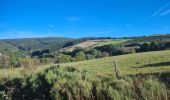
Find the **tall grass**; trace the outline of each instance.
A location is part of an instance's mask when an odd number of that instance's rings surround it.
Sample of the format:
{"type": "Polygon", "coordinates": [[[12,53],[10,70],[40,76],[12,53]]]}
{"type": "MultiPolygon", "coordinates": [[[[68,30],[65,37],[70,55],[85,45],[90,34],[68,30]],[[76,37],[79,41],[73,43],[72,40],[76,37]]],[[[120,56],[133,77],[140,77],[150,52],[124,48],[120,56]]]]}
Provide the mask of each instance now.
{"type": "Polygon", "coordinates": [[[77,69],[76,67],[59,67],[53,66],[49,68],[48,68],[44,71],[20,78],[9,80],[0,84],[0,91],[4,91],[4,94],[1,93],[0,97],[1,99],[5,99],[6,97],[10,97],[11,99],[18,100],[36,100],[34,99],[41,100],[167,100],[167,93],[166,86],[157,79],[153,77],[142,77],[124,76],[116,77],[112,75],[105,76],[105,75],[96,76],[92,76],[87,72],[89,71],[77,69]],[[9,88],[13,88],[13,91],[12,89],[9,95],[9,88]]]}

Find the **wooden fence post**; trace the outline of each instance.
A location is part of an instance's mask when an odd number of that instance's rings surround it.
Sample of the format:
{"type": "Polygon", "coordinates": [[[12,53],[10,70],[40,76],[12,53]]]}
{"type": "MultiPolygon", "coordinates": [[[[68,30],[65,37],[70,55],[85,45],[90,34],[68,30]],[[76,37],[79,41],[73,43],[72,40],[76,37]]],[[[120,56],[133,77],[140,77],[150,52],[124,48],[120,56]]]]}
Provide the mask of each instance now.
{"type": "Polygon", "coordinates": [[[114,69],[116,77],[118,77],[120,73],[120,70],[119,72],[118,67],[115,59],[114,61],[114,69]]]}

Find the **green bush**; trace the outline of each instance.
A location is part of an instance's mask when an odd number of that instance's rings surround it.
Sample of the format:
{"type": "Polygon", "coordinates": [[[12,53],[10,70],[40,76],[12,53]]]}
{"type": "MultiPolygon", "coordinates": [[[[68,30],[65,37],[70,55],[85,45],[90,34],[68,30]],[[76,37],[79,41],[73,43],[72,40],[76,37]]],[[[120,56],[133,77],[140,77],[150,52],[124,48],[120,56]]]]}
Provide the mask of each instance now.
{"type": "Polygon", "coordinates": [[[74,67],[63,67],[65,68],[53,66],[41,72],[30,75],[19,79],[15,79],[7,81],[6,83],[0,84],[0,91],[5,91],[5,94],[9,93],[8,91],[8,87],[13,87],[14,89],[12,93],[11,91],[12,95],[7,95],[11,98],[15,100],[25,99],[26,100],[32,100],[36,99],[41,100],[95,100],[167,100],[167,91],[165,85],[159,82],[159,80],[153,77],[148,77],[126,76],[121,76],[117,78],[118,77],[112,76],[107,76],[99,77],[95,76],[91,77],[88,72],[84,70],[80,70],[74,67]]]}
{"type": "Polygon", "coordinates": [[[60,54],[60,55],[54,58],[55,59],[55,63],[61,63],[72,62],[73,60],[73,58],[72,57],[68,55],[60,54]]]}
{"type": "Polygon", "coordinates": [[[86,54],[85,56],[84,52],[80,51],[81,52],[77,52],[75,56],[75,61],[81,61],[86,60],[86,54]]]}

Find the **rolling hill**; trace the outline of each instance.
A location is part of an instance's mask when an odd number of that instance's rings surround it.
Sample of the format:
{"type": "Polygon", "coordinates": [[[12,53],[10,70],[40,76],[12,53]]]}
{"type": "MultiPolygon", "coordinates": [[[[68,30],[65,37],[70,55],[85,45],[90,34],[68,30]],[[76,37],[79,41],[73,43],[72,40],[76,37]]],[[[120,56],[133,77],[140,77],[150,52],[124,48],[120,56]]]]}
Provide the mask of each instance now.
{"type": "MultiPolygon", "coordinates": [[[[156,100],[158,96],[164,100],[169,100],[170,98],[169,94],[170,94],[169,88],[170,86],[169,78],[170,72],[170,50],[163,51],[156,51],[130,54],[118,56],[108,57],[98,59],[83,61],[69,63],[45,65],[35,67],[35,68],[31,69],[20,67],[22,68],[8,69],[0,69],[0,91],[7,91],[6,95],[12,98],[17,100],[23,98],[27,100],[31,100],[36,98],[40,99],[55,100],[59,98],[59,100],[65,98],[69,100],[69,98],[77,98],[77,94],[81,98],[97,98],[97,100],[102,100],[103,97],[109,98],[109,100],[124,100],[124,97],[129,100],[140,100],[141,97],[145,99],[151,98],[151,100],[156,100]],[[115,75],[113,61],[116,61],[117,65],[118,65],[119,75],[115,75]],[[12,86],[12,90],[13,88],[11,95],[7,93],[12,86]],[[93,97],[90,96],[93,95],[93,97]]],[[[0,95],[2,97],[4,95],[0,95]]]]}
{"type": "Polygon", "coordinates": [[[133,43],[146,42],[151,42],[156,41],[165,42],[170,41],[170,34],[154,34],[156,35],[147,36],[133,37],[129,37],[130,40],[125,43],[129,44],[127,43],[133,43]]]}
{"type": "MultiPolygon", "coordinates": [[[[6,39],[0,40],[0,46],[7,48],[11,47],[10,48],[9,50],[18,49],[18,50],[29,51],[43,50],[48,49],[52,51],[56,51],[60,49],[69,47],[70,46],[78,45],[83,42],[93,41],[97,41],[99,38],[91,37],[83,38],[74,38],[58,37],[50,37],[46,38],[31,38],[15,39],[6,39]]],[[[108,39],[106,38],[100,38],[100,39],[105,40],[103,39],[108,39]]],[[[97,42],[93,42],[96,44],[97,44],[97,42]]],[[[103,42],[105,41],[101,41],[99,42],[103,42]]],[[[92,44],[88,45],[91,46],[91,45],[92,44]]],[[[87,47],[89,46],[84,46],[87,47]]]]}
{"type": "Polygon", "coordinates": [[[170,57],[169,59],[170,54],[170,50],[165,50],[167,51],[159,51],[140,53],[123,55],[119,56],[108,57],[99,59],[84,61],[69,63],[61,64],[61,66],[73,66],[81,70],[85,70],[91,73],[92,74],[109,74],[113,73],[114,69],[113,61],[117,60],[116,61],[118,65],[119,71],[120,69],[121,74],[130,74],[147,73],[164,72],[169,71],[170,73],[170,57]]]}
{"type": "Polygon", "coordinates": [[[57,37],[53,37],[55,38],[34,38],[18,39],[10,39],[0,40],[0,42],[2,42],[9,45],[13,46],[14,48],[18,48],[19,50],[30,51],[40,50],[45,49],[56,50],[62,48],[65,44],[66,43],[70,41],[71,41],[75,40],[71,38],[57,37]]]}
{"type": "Polygon", "coordinates": [[[0,52],[2,53],[6,51],[16,52],[20,50],[18,48],[14,46],[4,42],[0,42],[0,52]]]}
{"type": "Polygon", "coordinates": [[[151,36],[135,37],[118,38],[102,37],[98,37],[100,38],[95,37],[79,38],[72,38],[58,37],[40,38],[34,38],[16,39],[10,39],[0,40],[0,44],[1,48],[0,49],[7,48],[8,50],[12,50],[16,51],[17,50],[30,51],[43,50],[48,49],[52,51],[56,51],[60,49],[71,51],[75,49],[76,48],[86,48],[99,46],[111,44],[127,44],[134,43],[145,42],[160,41],[165,42],[170,41],[170,35],[168,34],[164,34],[166,35],[155,35],[151,36]]]}
{"type": "Polygon", "coordinates": [[[92,48],[99,47],[105,45],[113,44],[114,45],[120,45],[128,41],[130,39],[96,39],[94,40],[90,40],[82,41],[79,43],[75,44],[71,46],[66,47],[61,49],[61,51],[67,51],[71,52],[77,48],[89,49],[92,48]]]}
{"type": "MultiPolygon", "coordinates": [[[[113,61],[117,60],[116,61],[121,74],[124,75],[136,74],[143,73],[149,73],[166,72],[170,72],[170,57],[169,59],[170,54],[170,50],[167,50],[163,51],[156,51],[140,53],[123,55],[110,57],[103,58],[91,60],[75,62],[70,63],[66,63],[60,64],[64,68],[68,66],[72,66],[77,68],[78,69],[83,71],[84,70],[93,75],[106,75],[113,74],[114,67],[113,66],[113,61]]],[[[7,72],[10,77],[20,77],[22,70],[24,70],[23,68],[19,68],[14,70],[9,68],[7,72]]],[[[39,66],[35,72],[38,72],[50,67],[51,65],[46,65],[42,66],[39,66]]],[[[4,71],[2,68],[0,71],[0,76],[3,77],[4,71]]]]}

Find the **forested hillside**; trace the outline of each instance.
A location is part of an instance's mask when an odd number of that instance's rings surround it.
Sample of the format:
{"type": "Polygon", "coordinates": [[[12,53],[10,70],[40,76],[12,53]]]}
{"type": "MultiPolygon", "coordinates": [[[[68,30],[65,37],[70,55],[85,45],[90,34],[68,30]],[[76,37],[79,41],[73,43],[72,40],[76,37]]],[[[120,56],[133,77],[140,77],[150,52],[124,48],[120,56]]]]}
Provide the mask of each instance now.
{"type": "Polygon", "coordinates": [[[0,52],[2,53],[6,51],[8,51],[15,52],[19,50],[18,48],[14,46],[4,42],[0,42],[0,52]]]}
{"type": "Polygon", "coordinates": [[[125,43],[133,43],[146,42],[154,42],[152,41],[165,42],[170,41],[170,34],[160,34],[156,35],[148,36],[134,37],[128,37],[131,39],[125,43]]]}
{"type": "Polygon", "coordinates": [[[71,38],[58,37],[54,37],[56,38],[35,38],[19,39],[10,39],[2,40],[0,41],[11,45],[21,50],[28,51],[32,51],[46,49],[56,50],[62,48],[67,42],[75,40],[71,38]]]}

